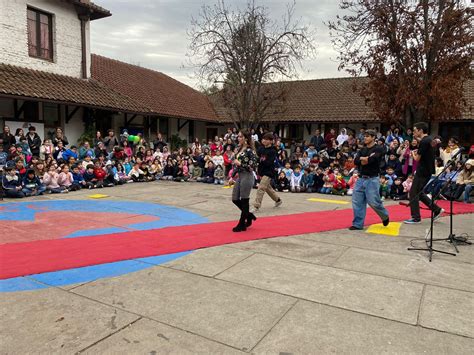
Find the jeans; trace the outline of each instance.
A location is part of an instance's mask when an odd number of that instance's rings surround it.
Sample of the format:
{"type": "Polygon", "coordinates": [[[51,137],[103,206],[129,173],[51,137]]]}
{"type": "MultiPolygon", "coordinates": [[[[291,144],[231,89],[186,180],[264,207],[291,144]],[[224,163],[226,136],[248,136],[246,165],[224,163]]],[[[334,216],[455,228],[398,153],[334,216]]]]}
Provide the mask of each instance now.
{"type": "Polygon", "coordinates": [[[429,181],[430,177],[425,177],[419,176],[415,174],[415,175],[409,194],[411,214],[411,217],[416,220],[421,220],[419,200],[421,200],[427,207],[431,209],[431,205],[433,204],[433,209],[436,215],[442,209],[432,201],[426,194],[423,190],[425,186],[429,181]]]}
{"type": "Polygon", "coordinates": [[[386,220],[389,216],[388,212],[383,205],[379,194],[380,184],[378,177],[366,178],[362,177],[357,180],[352,197],[352,202],[354,217],[352,224],[354,227],[363,228],[366,214],[366,206],[367,204],[378,214],[382,221],[386,220]]]}
{"type": "Polygon", "coordinates": [[[46,191],[46,187],[41,185],[42,186],[38,186],[37,190],[36,188],[35,190],[24,187],[22,190],[23,193],[27,196],[32,196],[32,195],[36,196],[42,194],[46,191]]]}
{"type": "Polygon", "coordinates": [[[465,185],[464,194],[464,202],[469,202],[470,198],[470,194],[473,188],[473,185],[468,183],[468,184],[465,185]]]}

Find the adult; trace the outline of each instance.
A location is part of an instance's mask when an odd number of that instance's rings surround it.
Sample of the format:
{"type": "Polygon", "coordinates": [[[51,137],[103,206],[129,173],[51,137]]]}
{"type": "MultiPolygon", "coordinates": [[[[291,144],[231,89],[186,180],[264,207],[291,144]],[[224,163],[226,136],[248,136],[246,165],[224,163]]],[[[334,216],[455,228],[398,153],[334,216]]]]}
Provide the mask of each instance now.
{"type": "Polygon", "coordinates": [[[103,138],[101,133],[102,132],[98,131],[97,130],[96,135],[93,141],[94,147],[97,147],[100,142],[103,142],[103,138]]]}
{"type": "Polygon", "coordinates": [[[10,147],[11,146],[16,144],[16,140],[14,135],[12,134],[11,133],[9,126],[4,125],[3,131],[0,135],[0,144],[2,144],[4,149],[4,151],[8,151],[10,147]]]}
{"type": "Polygon", "coordinates": [[[316,129],[315,132],[310,141],[310,144],[313,144],[316,150],[319,152],[324,144],[324,138],[323,138],[319,129],[316,129]]]}
{"type": "Polygon", "coordinates": [[[90,143],[88,141],[84,141],[84,143],[80,146],[79,151],[79,159],[81,159],[81,160],[85,158],[85,156],[89,155],[92,159],[95,159],[95,153],[94,149],[90,147],[90,143]]]}
{"type": "Polygon", "coordinates": [[[375,130],[366,130],[364,137],[364,141],[365,145],[357,155],[354,162],[358,167],[359,174],[360,176],[355,185],[352,197],[352,204],[354,216],[350,230],[362,230],[364,225],[366,214],[367,204],[376,212],[381,219],[385,227],[389,224],[389,214],[383,205],[380,196],[380,187],[379,176],[380,162],[383,157],[383,149],[375,142],[376,134],[375,130]]]}
{"type": "Polygon", "coordinates": [[[415,138],[411,141],[405,140],[402,145],[398,148],[397,153],[400,157],[400,160],[402,164],[402,172],[404,176],[408,176],[410,174],[415,172],[417,167],[418,162],[414,159],[410,151],[418,149],[418,142],[415,138]]]}
{"type": "Polygon", "coordinates": [[[24,138],[24,132],[23,128],[17,128],[15,132],[15,140],[16,142],[14,143],[19,144],[20,142],[20,140],[23,136],[24,138]]]}
{"type": "Polygon", "coordinates": [[[256,166],[256,156],[253,142],[250,133],[246,131],[239,132],[237,137],[239,145],[237,154],[233,162],[234,168],[234,174],[237,174],[237,178],[234,185],[232,193],[232,201],[241,211],[239,222],[233,229],[233,232],[239,232],[246,231],[247,227],[251,225],[252,221],[257,220],[254,214],[249,212],[249,205],[250,193],[255,181],[254,178],[253,171],[256,166]]]}
{"type": "Polygon", "coordinates": [[[28,130],[27,139],[28,144],[30,148],[33,157],[34,156],[39,157],[40,153],[40,149],[42,141],[38,134],[36,133],[36,129],[34,126],[30,126],[28,130]]]}
{"type": "MultiPolygon", "coordinates": [[[[439,149],[440,157],[443,161],[444,165],[446,165],[455,155],[459,153],[459,149],[458,142],[456,138],[453,137],[448,140],[448,144],[446,148],[444,150],[441,146],[439,149]]],[[[459,154],[457,159],[461,158],[460,157],[459,154]]]]}
{"type": "Polygon", "coordinates": [[[332,145],[333,140],[337,139],[336,138],[336,133],[335,129],[330,129],[329,133],[326,134],[324,139],[327,147],[331,147],[332,145]]]}
{"type": "Polygon", "coordinates": [[[157,132],[157,136],[155,140],[153,142],[153,147],[156,152],[157,147],[159,149],[160,149],[161,152],[163,152],[163,147],[167,146],[167,144],[164,139],[161,133],[159,132],[157,132]]]}
{"type": "Polygon", "coordinates": [[[345,128],[342,128],[339,135],[338,135],[336,140],[337,140],[339,146],[342,146],[344,142],[346,142],[347,141],[349,137],[345,128]]]}
{"type": "Polygon", "coordinates": [[[114,147],[119,145],[119,142],[117,138],[113,129],[109,129],[108,131],[108,135],[109,136],[105,137],[103,142],[105,147],[107,151],[107,153],[111,153],[114,149],[114,147]]]}
{"type": "Polygon", "coordinates": [[[260,208],[265,192],[275,203],[275,207],[279,207],[282,203],[282,201],[271,186],[272,181],[275,177],[276,171],[275,163],[277,155],[277,151],[273,144],[273,133],[266,133],[262,138],[262,146],[260,146],[257,152],[259,161],[258,168],[258,174],[261,178],[253,206],[253,212],[257,212],[260,208]]]}
{"type": "Polygon", "coordinates": [[[415,138],[419,141],[419,146],[417,150],[411,150],[412,158],[418,162],[418,164],[409,194],[411,215],[410,219],[403,221],[407,224],[416,224],[421,222],[420,208],[419,204],[420,200],[431,210],[433,211],[435,220],[440,218],[444,210],[437,205],[431,198],[427,196],[423,190],[428,181],[435,172],[435,157],[432,145],[432,139],[428,134],[428,125],[424,122],[419,122],[414,125],[413,133],[415,138]]]}
{"type": "Polygon", "coordinates": [[[65,136],[63,131],[62,128],[58,127],[57,127],[54,133],[52,140],[53,144],[55,147],[59,145],[57,144],[60,142],[62,142],[63,147],[66,147],[69,143],[67,137],[65,136]]]}

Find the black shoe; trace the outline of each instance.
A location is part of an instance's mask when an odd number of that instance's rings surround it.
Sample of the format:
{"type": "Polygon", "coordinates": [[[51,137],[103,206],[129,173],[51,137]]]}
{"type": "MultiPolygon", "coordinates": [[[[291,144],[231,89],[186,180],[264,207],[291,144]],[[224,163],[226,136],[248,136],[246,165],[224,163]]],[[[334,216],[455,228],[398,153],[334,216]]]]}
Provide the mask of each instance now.
{"type": "Polygon", "coordinates": [[[246,223],[246,227],[250,227],[252,225],[253,221],[256,221],[257,219],[257,218],[253,213],[249,213],[248,217],[247,215],[246,223]]]}
{"type": "Polygon", "coordinates": [[[239,232],[246,231],[246,229],[247,229],[245,224],[240,222],[239,223],[239,224],[231,230],[234,232],[239,232]]]}
{"type": "Polygon", "coordinates": [[[363,228],[359,228],[354,226],[352,226],[348,228],[350,229],[348,230],[363,230],[363,228]]]}
{"type": "Polygon", "coordinates": [[[383,220],[383,226],[386,226],[384,227],[388,226],[389,222],[389,218],[388,216],[386,220],[383,220]]]}

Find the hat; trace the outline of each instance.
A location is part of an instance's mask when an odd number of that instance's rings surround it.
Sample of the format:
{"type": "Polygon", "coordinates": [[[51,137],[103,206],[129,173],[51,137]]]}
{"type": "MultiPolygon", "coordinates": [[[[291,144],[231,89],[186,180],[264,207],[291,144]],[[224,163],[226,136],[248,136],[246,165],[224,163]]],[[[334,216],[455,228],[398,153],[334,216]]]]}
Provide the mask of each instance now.
{"type": "Polygon", "coordinates": [[[465,165],[470,164],[468,165],[474,166],[474,159],[468,159],[465,163],[465,165]]]}
{"type": "Polygon", "coordinates": [[[376,131],[372,129],[369,129],[365,131],[364,134],[365,135],[369,135],[374,137],[378,136],[377,135],[376,131]]]}
{"type": "Polygon", "coordinates": [[[107,166],[108,165],[113,165],[113,162],[110,160],[108,160],[105,165],[107,166]]]}

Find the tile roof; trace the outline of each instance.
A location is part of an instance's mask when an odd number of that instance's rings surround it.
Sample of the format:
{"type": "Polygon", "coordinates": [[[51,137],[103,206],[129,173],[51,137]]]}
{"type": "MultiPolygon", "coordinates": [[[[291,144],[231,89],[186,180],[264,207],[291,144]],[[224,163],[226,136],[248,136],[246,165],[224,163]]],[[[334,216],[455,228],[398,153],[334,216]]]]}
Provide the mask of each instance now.
{"type": "MultiPolygon", "coordinates": [[[[365,103],[365,99],[352,89],[355,84],[361,85],[368,78],[349,78],[334,78],[283,82],[287,90],[285,110],[270,115],[262,120],[266,122],[363,122],[375,122],[379,121],[372,110],[365,103]]],[[[474,80],[467,80],[465,84],[465,104],[461,118],[454,118],[451,120],[474,120],[474,80]]],[[[223,103],[218,94],[213,94],[210,98],[218,115],[223,122],[231,122],[227,109],[223,107],[223,103]]]]}
{"type": "Polygon", "coordinates": [[[71,3],[75,5],[88,11],[92,20],[108,17],[112,15],[110,11],[90,1],[86,0],[67,0],[71,3]]]}
{"type": "Polygon", "coordinates": [[[160,72],[111,59],[98,55],[92,54],[91,76],[102,83],[148,107],[152,111],[156,114],[166,116],[207,121],[218,121],[218,117],[215,112],[207,96],[180,82],[160,72]]]}
{"type": "Polygon", "coordinates": [[[92,79],[87,80],[14,66],[0,63],[0,95],[6,95],[56,101],[66,103],[119,111],[150,114],[150,110],[145,106],[126,96],[119,93],[92,79]]]}

